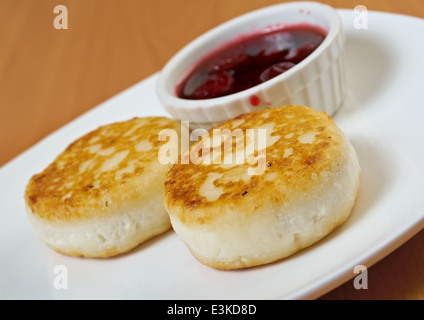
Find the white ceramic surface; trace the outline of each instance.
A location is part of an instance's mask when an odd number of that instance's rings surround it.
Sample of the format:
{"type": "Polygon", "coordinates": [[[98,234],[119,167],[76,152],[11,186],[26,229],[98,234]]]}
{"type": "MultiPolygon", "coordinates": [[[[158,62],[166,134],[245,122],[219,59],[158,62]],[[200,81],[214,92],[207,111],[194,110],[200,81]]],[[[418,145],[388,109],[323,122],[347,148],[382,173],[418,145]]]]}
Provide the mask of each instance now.
{"type": "Polygon", "coordinates": [[[100,125],[137,116],[160,115],[166,114],[155,95],[156,74],[107,101],[54,133],[0,169],[0,291],[0,299],[132,299],[282,299],[315,298],[355,276],[353,269],[358,263],[369,267],[406,241],[424,227],[424,127],[422,123],[424,116],[421,87],[424,68],[422,57],[424,42],[418,40],[424,32],[424,20],[405,16],[375,12],[368,12],[368,30],[355,30],[352,24],[356,16],[352,10],[339,10],[346,33],[347,67],[349,92],[347,101],[334,118],[347,135],[356,149],[362,168],[361,186],[357,203],[351,216],[345,224],[317,244],[287,259],[265,266],[238,271],[218,271],[202,265],[194,259],[180,239],[171,231],[143,244],[128,254],[108,260],[83,259],[64,256],[49,249],[35,236],[26,218],[23,196],[24,188],[31,175],[40,171],[73,140],[100,125]],[[59,290],[54,288],[55,269],[59,264],[67,267],[68,289],[59,290]]]}

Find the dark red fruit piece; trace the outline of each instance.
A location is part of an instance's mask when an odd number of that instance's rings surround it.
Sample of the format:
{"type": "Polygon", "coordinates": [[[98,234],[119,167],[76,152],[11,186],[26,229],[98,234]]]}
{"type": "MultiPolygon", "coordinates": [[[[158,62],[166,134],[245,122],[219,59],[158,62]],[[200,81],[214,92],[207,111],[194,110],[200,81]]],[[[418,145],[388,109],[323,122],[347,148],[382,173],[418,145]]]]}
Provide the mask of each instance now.
{"type": "Polygon", "coordinates": [[[293,39],[292,34],[285,32],[281,33],[277,33],[271,34],[255,39],[246,47],[246,51],[250,56],[255,57],[261,55],[268,56],[283,52],[290,49],[292,47],[293,39]]]}
{"type": "Polygon", "coordinates": [[[226,94],[231,89],[234,82],[234,77],[228,72],[224,72],[220,73],[212,74],[207,77],[204,82],[199,84],[198,86],[194,88],[193,92],[185,92],[187,98],[192,99],[206,99],[218,97],[226,94]]]}
{"type": "Polygon", "coordinates": [[[273,78],[283,73],[293,67],[296,64],[289,62],[281,62],[273,65],[265,70],[261,73],[260,78],[261,82],[264,82],[273,78]]]}
{"type": "Polygon", "coordinates": [[[308,42],[296,48],[289,53],[284,59],[286,61],[291,62],[296,64],[303,60],[313,52],[319,45],[319,43],[313,42],[308,42]]]}
{"type": "Polygon", "coordinates": [[[236,71],[246,66],[251,60],[249,56],[244,52],[245,48],[242,44],[237,47],[222,53],[212,60],[208,67],[207,66],[206,72],[210,74],[213,73],[218,73],[231,70],[236,71]]]}

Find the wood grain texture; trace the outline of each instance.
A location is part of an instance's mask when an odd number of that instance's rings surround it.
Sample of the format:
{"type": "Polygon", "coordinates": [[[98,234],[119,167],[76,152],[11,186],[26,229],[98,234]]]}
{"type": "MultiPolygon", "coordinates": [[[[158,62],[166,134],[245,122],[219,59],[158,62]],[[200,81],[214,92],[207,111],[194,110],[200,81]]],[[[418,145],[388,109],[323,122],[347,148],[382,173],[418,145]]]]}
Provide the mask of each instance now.
{"type": "MultiPolygon", "coordinates": [[[[47,135],[98,104],[161,69],[168,59],[189,41],[211,28],[229,19],[257,8],[282,2],[271,0],[125,0],[71,0],[56,1],[44,0],[1,0],[0,5],[0,165],[4,164],[47,135]],[[59,4],[67,6],[69,15],[69,30],[57,30],[53,27],[54,7],[59,4]]],[[[325,295],[322,299],[424,299],[424,230],[399,249],[369,269],[369,290],[355,290],[351,281],[325,295]]],[[[337,8],[353,8],[361,3],[369,9],[424,17],[424,2],[415,0],[366,0],[358,2],[354,0],[330,0],[325,2],[337,8]]]]}

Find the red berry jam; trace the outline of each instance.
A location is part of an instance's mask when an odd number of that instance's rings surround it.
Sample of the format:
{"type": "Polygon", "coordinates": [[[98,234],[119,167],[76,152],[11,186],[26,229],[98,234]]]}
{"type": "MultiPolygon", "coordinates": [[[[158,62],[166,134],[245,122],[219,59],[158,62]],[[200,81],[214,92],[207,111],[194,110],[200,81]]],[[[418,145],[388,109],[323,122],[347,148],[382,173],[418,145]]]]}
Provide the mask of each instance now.
{"type": "Polygon", "coordinates": [[[242,36],[221,46],[204,57],[197,62],[187,76],[180,81],[176,88],[177,97],[193,100],[215,98],[242,91],[269,80],[285,72],[303,60],[319,46],[326,36],[326,31],[319,27],[307,24],[274,27],[252,34],[242,36]]]}

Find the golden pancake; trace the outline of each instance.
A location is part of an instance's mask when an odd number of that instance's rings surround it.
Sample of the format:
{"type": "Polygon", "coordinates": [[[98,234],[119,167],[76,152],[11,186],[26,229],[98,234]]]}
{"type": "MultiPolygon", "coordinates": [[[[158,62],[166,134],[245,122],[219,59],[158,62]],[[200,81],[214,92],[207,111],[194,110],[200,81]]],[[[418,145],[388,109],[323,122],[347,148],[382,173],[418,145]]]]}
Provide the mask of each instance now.
{"type": "Polygon", "coordinates": [[[170,228],[169,218],[163,204],[162,195],[165,176],[171,165],[162,165],[158,159],[158,151],[165,141],[158,141],[158,136],[161,130],[169,128],[179,133],[180,129],[179,122],[163,117],[146,117],[102,126],[75,141],[42,172],[32,177],[27,186],[25,196],[29,217],[39,237],[50,246],[58,251],[71,255],[93,257],[106,257],[127,251],[145,240],[170,228]]]}
{"type": "Polygon", "coordinates": [[[344,221],[349,216],[357,196],[360,169],[355,151],[344,135],[328,115],[303,106],[288,106],[240,115],[213,128],[181,156],[179,163],[174,165],[167,175],[164,194],[165,202],[174,230],[185,242],[195,257],[201,262],[212,267],[224,269],[242,268],[270,262],[283,258],[319,240],[344,221]]]}

